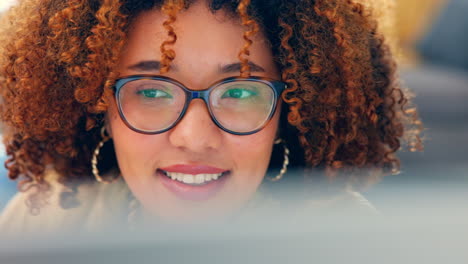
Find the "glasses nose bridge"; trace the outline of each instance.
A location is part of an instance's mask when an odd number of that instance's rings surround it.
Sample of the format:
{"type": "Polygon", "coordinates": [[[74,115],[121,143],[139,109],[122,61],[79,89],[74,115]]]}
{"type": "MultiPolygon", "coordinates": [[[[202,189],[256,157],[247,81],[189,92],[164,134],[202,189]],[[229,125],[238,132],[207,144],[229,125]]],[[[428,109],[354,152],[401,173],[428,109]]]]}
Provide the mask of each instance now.
{"type": "Polygon", "coordinates": [[[179,123],[185,116],[190,106],[191,102],[195,99],[199,99],[205,102],[205,105],[210,118],[215,124],[217,124],[210,108],[209,102],[209,98],[210,90],[212,89],[202,90],[192,90],[186,87],[184,87],[187,95],[186,104],[183,112],[181,115],[180,119],[175,123],[179,123]]]}
{"type": "Polygon", "coordinates": [[[210,90],[201,90],[203,91],[187,89],[188,94],[187,107],[193,99],[200,99],[204,101],[208,108],[209,104],[209,94],[210,90]]]}

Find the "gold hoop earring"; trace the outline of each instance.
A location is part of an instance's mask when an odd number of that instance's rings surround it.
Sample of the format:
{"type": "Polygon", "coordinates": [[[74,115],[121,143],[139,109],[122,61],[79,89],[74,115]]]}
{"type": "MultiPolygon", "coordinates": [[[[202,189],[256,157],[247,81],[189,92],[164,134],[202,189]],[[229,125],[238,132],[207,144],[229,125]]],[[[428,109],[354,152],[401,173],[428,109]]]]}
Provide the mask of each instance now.
{"type": "Polygon", "coordinates": [[[96,180],[97,181],[101,183],[111,183],[116,179],[109,180],[105,180],[100,174],[97,166],[98,162],[98,158],[101,149],[106,142],[109,141],[110,137],[107,133],[105,128],[103,125],[100,132],[101,136],[101,140],[98,144],[93,153],[93,154],[91,162],[92,168],[92,172],[96,180]]]}
{"type": "Polygon", "coordinates": [[[280,138],[281,139],[277,139],[274,143],[276,145],[281,143],[283,144],[284,152],[284,159],[282,168],[277,176],[273,177],[274,178],[269,178],[270,181],[275,182],[281,180],[286,172],[287,172],[287,168],[289,164],[289,154],[290,152],[285,142],[280,138]]]}

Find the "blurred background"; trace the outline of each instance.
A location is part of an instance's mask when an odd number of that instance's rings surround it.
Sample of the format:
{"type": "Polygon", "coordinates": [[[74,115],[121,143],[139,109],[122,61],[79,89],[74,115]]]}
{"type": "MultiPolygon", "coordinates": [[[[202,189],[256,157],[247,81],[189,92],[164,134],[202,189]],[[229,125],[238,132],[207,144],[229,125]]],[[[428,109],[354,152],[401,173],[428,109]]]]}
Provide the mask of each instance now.
{"type": "Polygon", "coordinates": [[[393,212],[400,210],[414,212],[421,208],[428,210],[434,215],[441,215],[450,211],[452,218],[455,211],[468,211],[468,105],[468,18],[465,14],[468,10],[468,0],[397,0],[391,1],[394,6],[393,23],[389,23],[387,28],[382,29],[393,41],[393,49],[400,65],[400,75],[404,86],[412,90],[415,96],[414,100],[425,127],[424,138],[425,151],[420,153],[413,153],[403,150],[399,153],[402,164],[402,174],[385,177],[381,182],[368,190],[365,194],[380,210],[391,215],[406,212],[393,212]]]}
{"type": "MultiPolygon", "coordinates": [[[[421,153],[410,153],[405,150],[401,150],[402,174],[385,177],[381,182],[368,189],[364,194],[375,206],[385,213],[400,208],[394,205],[402,204],[407,208],[417,208],[422,206],[439,210],[448,206],[454,208],[466,208],[468,196],[468,109],[466,101],[468,100],[468,15],[468,0],[359,0],[375,8],[375,14],[382,20],[381,29],[387,36],[393,48],[394,53],[400,64],[400,73],[403,83],[415,93],[415,101],[426,129],[424,134],[425,151],[421,153]]],[[[1,165],[0,174],[0,210],[16,190],[15,184],[7,179],[5,169],[1,165]]],[[[14,4],[15,0],[0,0],[0,14],[14,4]]],[[[6,156],[1,153],[2,164],[6,156]]]]}

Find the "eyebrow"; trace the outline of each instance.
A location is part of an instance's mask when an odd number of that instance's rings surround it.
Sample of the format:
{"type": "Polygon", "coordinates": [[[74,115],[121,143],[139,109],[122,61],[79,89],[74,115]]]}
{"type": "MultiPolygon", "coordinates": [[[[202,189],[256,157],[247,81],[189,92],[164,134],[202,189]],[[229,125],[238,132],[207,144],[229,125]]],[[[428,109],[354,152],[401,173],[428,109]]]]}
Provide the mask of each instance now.
{"type": "MultiPolygon", "coordinates": [[[[157,71],[159,71],[161,67],[161,61],[151,60],[149,61],[142,61],[128,67],[128,69],[148,72],[157,71]]],[[[242,66],[243,65],[239,62],[235,63],[233,63],[221,66],[220,67],[219,71],[222,73],[235,73],[240,71],[242,66]]],[[[264,68],[250,61],[248,63],[251,72],[265,72],[264,68]]],[[[177,66],[172,63],[171,66],[172,70],[177,70],[177,66]]]]}
{"type": "MultiPolygon", "coordinates": [[[[128,67],[128,69],[142,71],[150,72],[155,71],[159,71],[161,67],[161,61],[151,60],[149,61],[142,61],[128,67]]],[[[177,70],[177,66],[173,64],[171,64],[171,68],[174,70],[177,70]]]]}
{"type": "MultiPolygon", "coordinates": [[[[242,66],[243,65],[239,62],[236,63],[228,64],[221,67],[220,70],[221,73],[227,73],[240,72],[242,66]]],[[[265,72],[265,69],[258,65],[250,61],[248,63],[251,72],[265,72]]]]}

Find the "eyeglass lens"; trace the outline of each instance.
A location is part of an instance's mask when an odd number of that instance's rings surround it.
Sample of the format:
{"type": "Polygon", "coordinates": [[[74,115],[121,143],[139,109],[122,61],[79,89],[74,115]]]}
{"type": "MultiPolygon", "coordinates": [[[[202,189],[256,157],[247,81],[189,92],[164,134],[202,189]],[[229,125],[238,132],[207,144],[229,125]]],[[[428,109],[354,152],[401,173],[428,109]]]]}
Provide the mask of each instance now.
{"type": "MultiPolygon", "coordinates": [[[[148,79],[139,79],[127,83],[120,89],[118,97],[123,115],[129,124],[139,131],[150,132],[162,131],[172,126],[179,118],[184,110],[187,99],[187,95],[183,89],[177,85],[167,81],[148,79]]],[[[242,80],[219,84],[212,89],[209,98],[209,109],[214,119],[225,129],[238,133],[247,133],[261,128],[268,120],[275,104],[275,94],[273,89],[269,85],[261,82],[242,80]]]]}

